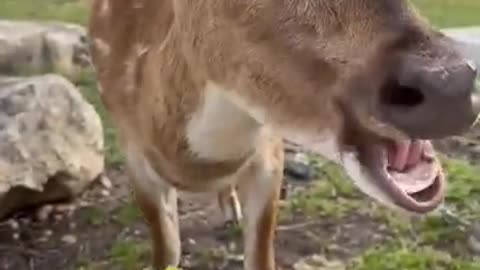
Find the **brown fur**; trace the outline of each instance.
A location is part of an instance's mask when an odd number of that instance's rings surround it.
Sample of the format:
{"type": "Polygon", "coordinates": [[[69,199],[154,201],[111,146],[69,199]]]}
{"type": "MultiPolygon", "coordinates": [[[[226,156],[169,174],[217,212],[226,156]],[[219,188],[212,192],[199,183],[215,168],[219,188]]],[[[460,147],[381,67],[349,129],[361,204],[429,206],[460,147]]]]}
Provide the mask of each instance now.
{"type": "MultiPolygon", "coordinates": [[[[210,81],[222,86],[223,95],[243,101],[238,105],[259,113],[263,119],[257,119],[259,130],[264,123],[275,129],[301,130],[307,134],[320,134],[327,129],[343,139],[345,146],[376,129],[372,136],[402,137],[407,132],[387,123],[380,128],[375,121],[371,121],[371,100],[379,94],[375,91],[396,68],[398,57],[406,52],[432,58],[442,54],[431,43],[434,35],[403,0],[305,0],[301,1],[279,0],[198,0],[194,1],[154,0],[93,0],[89,30],[92,44],[93,63],[96,67],[101,97],[118,131],[123,150],[133,149],[144,157],[156,175],[172,187],[193,191],[207,191],[220,188],[219,181],[237,174],[238,179],[227,184],[238,184],[243,193],[243,204],[248,206],[264,183],[260,181],[264,172],[268,172],[265,202],[257,207],[263,208],[259,217],[246,213],[247,224],[253,224],[254,230],[247,231],[246,235],[257,235],[255,243],[247,243],[255,248],[246,260],[255,261],[249,270],[274,270],[273,245],[276,207],[283,165],[282,145],[277,135],[259,135],[258,144],[248,145],[248,153],[237,158],[211,160],[198,157],[187,140],[187,126],[191,117],[206,103],[206,88],[210,81]]],[[[178,248],[165,246],[164,212],[157,198],[135,183],[143,181],[140,176],[132,174],[138,202],[150,226],[154,243],[155,267],[163,267],[175,260],[176,255],[164,251],[178,248]]],[[[216,147],[230,147],[227,143],[216,147]]]]}

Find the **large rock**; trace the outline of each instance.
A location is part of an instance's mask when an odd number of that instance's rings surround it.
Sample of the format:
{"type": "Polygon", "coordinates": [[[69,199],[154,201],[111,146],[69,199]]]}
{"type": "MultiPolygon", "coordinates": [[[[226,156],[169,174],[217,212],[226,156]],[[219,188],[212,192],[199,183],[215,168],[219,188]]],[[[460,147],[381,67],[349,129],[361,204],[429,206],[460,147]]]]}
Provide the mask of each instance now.
{"type": "Polygon", "coordinates": [[[86,30],[82,27],[77,25],[71,24],[51,22],[43,23],[38,22],[16,21],[0,20],[0,73],[17,74],[28,72],[46,72],[55,71],[73,77],[86,68],[90,67],[90,61],[86,30]]]}
{"type": "Polygon", "coordinates": [[[85,101],[78,90],[69,81],[58,75],[44,75],[26,78],[18,77],[0,77],[0,219],[20,208],[63,199],[69,199],[81,193],[104,170],[103,139],[103,132],[101,122],[93,106],[85,101]]]}

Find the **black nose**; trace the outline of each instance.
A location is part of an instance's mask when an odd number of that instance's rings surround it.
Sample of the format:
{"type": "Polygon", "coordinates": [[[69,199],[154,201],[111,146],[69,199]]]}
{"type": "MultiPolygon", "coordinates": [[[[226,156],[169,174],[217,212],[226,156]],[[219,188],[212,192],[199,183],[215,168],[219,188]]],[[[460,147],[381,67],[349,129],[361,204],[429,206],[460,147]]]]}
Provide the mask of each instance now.
{"type": "Polygon", "coordinates": [[[468,130],[475,122],[480,111],[480,93],[477,93],[475,82],[477,74],[477,69],[471,61],[462,61],[448,67],[439,63],[426,63],[426,60],[418,58],[410,58],[403,62],[394,75],[384,85],[380,93],[380,112],[383,119],[413,137],[424,139],[432,139],[461,134],[468,130]]]}

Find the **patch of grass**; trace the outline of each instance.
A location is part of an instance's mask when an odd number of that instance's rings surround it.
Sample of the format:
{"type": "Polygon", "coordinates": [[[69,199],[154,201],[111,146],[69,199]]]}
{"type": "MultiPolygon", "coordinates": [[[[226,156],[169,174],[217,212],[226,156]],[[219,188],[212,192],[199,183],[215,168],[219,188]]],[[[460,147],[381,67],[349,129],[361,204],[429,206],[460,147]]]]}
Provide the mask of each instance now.
{"type": "Polygon", "coordinates": [[[437,251],[429,247],[424,247],[420,248],[412,247],[385,246],[383,247],[375,248],[368,251],[360,258],[351,264],[347,269],[352,270],[408,270],[480,270],[480,264],[460,259],[454,259],[447,253],[437,251]]]}
{"type": "Polygon", "coordinates": [[[446,169],[449,182],[447,195],[446,199],[448,203],[456,206],[459,211],[470,212],[480,210],[478,198],[480,198],[480,181],[479,183],[480,170],[464,161],[460,160],[450,160],[443,160],[444,168],[446,169]]]}
{"type": "Polygon", "coordinates": [[[150,249],[150,245],[146,242],[132,242],[120,240],[115,242],[110,251],[110,257],[113,263],[118,267],[123,270],[140,269],[145,266],[143,262],[148,261],[148,256],[150,249]]]}
{"type": "Polygon", "coordinates": [[[0,3],[0,18],[6,19],[27,20],[35,20],[48,21],[52,20],[68,22],[80,24],[86,24],[88,17],[88,0],[43,0],[39,1],[33,0],[2,0],[0,3]]]}
{"type": "Polygon", "coordinates": [[[319,167],[317,165],[318,180],[314,182],[312,186],[305,191],[293,195],[286,206],[280,212],[280,220],[284,220],[293,214],[300,213],[310,216],[319,216],[333,218],[341,218],[349,214],[363,205],[359,192],[352,184],[345,174],[343,169],[336,165],[330,163],[320,162],[314,162],[314,164],[324,164],[319,167]]]}
{"type": "Polygon", "coordinates": [[[107,111],[104,106],[98,93],[97,86],[94,74],[91,72],[82,72],[75,78],[72,81],[81,91],[86,100],[94,106],[102,121],[104,132],[105,149],[106,161],[108,165],[118,165],[124,163],[124,157],[119,147],[118,142],[118,138],[114,127],[110,119],[107,111]]]}
{"type": "MultiPolygon", "coordinates": [[[[44,0],[40,1],[26,0],[2,0],[0,3],[0,18],[11,19],[48,20],[55,20],[82,24],[86,24],[88,17],[88,0],[44,0]]],[[[480,24],[480,18],[477,11],[480,10],[480,2],[475,0],[410,0],[433,24],[439,27],[454,26],[463,26],[480,24]]]]}
{"type": "Polygon", "coordinates": [[[124,226],[129,226],[141,219],[141,214],[140,210],[137,206],[137,205],[132,202],[127,202],[115,210],[114,214],[117,221],[124,226]]]}
{"type": "Polygon", "coordinates": [[[480,25],[480,19],[479,13],[480,9],[480,1],[474,0],[411,0],[415,7],[419,8],[420,13],[429,19],[429,21],[437,27],[455,27],[475,25],[480,25]]]}
{"type": "MultiPolygon", "coordinates": [[[[354,211],[360,214],[368,215],[386,226],[391,237],[389,241],[394,244],[396,248],[379,250],[387,256],[399,257],[397,264],[393,258],[391,263],[393,268],[388,268],[388,261],[379,261],[377,266],[370,260],[364,263],[365,267],[357,269],[408,269],[416,270],[425,269],[459,269],[465,265],[466,269],[480,269],[480,268],[467,268],[473,265],[466,241],[468,234],[466,224],[476,221],[480,218],[480,182],[478,181],[479,169],[463,161],[446,159],[442,159],[449,183],[446,196],[446,206],[454,212],[458,220],[451,220],[440,213],[433,213],[426,216],[413,218],[389,209],[374,201],[367,199],[358,190],[338,166],[328,164],[319,168],[318,179],[311,188],[294,196],[286,207],[281,211],[280,220],[284,220],[296,213],[338,219],[350,214],[354,211]],[[451,257],[445,267],[429,268],[423,265],[430,264],[436,266],[437,258],[433,255],[444,254],[440,251],[448,251],[451,257]],[[412,264],[419,264],[409,269],[406,264],[398,264],[412,259],[412,264]],[[430,253],[425,251],[430,247],[437,249],[430,253]],[[411,251],[404,250],[405,245],[409,247],[411,251]]],[[[372,253],[365,258],[376,258],[377,253],[372,253]]]]}
{"type": "Polygon", "coordinates": [[[107,218],[106,213],[102,210],[98,208],[94,207],[89,207],[84,210],[84,217],[86,221],[89,225],[96,226],[98,226],[103,225],[107,218]]]}
{"type": "Polygon", "coordinates": [[[227,228],[227,238],[230,239],[237,239],[243,236],[243,224],[239,223],[235,223],[229,224],[229,226],[227,228]]]}

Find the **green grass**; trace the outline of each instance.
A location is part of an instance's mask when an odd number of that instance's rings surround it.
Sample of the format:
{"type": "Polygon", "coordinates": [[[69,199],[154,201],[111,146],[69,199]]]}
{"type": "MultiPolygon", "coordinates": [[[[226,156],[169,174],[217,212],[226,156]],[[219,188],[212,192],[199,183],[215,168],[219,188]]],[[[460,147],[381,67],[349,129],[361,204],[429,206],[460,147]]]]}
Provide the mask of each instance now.
{"type": "Polygon", "coordinates": [[[280,220],[287,221],[296,213],[302,213],[313,218],[328,219],[332,221],[339,220],[355,212],[370,216],[379,224],[384,224],[388,230],[391,237],[378,247],[365,252],[350,265],[348,270],[388,270],[392,269],[411,270],[480,270],[480,262],[476,261],[468,249],[467,240],[469,225],[480,219],[480,186],[478,185],[480,170],[464,161],[442,159],[449,181],[446,197],[446,205],[457,215],[459,220],[449,220],[445,216],[436,213],[417,218],[411,218],[404,216],[360,195],[358,190],[338,166],[329,164],[318,167],[318,181],[310,188],[303,192],[294,195],[288,203],[280,212],[280,220]]]}
{"type": "Polygon", "coordinates": [[[83,216],[86,222],[91,226],[100,226],[104,224],[107,220],[107,214],[101,209],[94,207],[89,207],[84,210],[83,216]]]}
{"type": "Polygon", "coordinates": [[[88,0],[0,0],[0,18],[5,19],[17,19],[40,20],[44,21],[49,20],[55,20],[81,24],[85,24],[88,16],[88,0]]]}
{"type": "Polygon", "coordinates": [[[97,85],[95,80],[94,75],[89,72],[85,72],[76,78],[72,81],[81,91],[86,100],[92,104],[93,104],[102,121],[104,132],[105,147],[106,159],[108,165],[117,165],[123,163],[124,157],[119,148],[118,144],[118,140],[115,128],[110,120],[109,115],[102,103],[97,91],[97,85]]]}
{"type": "Polygon", "coordinates": [[[140,209],[137,206],[132,200],[131,202],[127,202],[114,211],[115,218],[117,222],[124,226],[130,226],[136,222],[138,222],[142,217],[140,209]]]}
{"type": "Polygon", "coordinates": [[[437,27],[452,27],[467,26],[480,24],[480,1],[476,0],[410,0],[420,11],[427,18],[437,27]]]}
{"type": "Polygon", "coordinates": [[[428,247],[419,248],[414,247],[383,246],[385,247],[374,248],[366,252],[363,256],[353,263],[346,269],[351,270],[480,270],[480,264],[460,259],[454,259],[447,253],[441,252],[428,247]]]}
{"type": "Polygon", "coordinates": [[[122,270],[142,269],[145,267],[145,263],[148,259],[150,252],[150,244],[147,242],[135,242],[122,240],[118,240],[110,249],[110,258],[114,265],[118,266],[122,270]]]}
{"type": "Polygon", "coordinates": [[[323,216],[324,217],[339,219],[346,216],[364,205],[364,203],[361,199],[360,194],[347,178],[343,169],[338,166],[331,163],[318,162],[318,164],[323,163],[321,167],[317,166],[318,176],[318,181],[315,181],[312,186],[305,191],[292,195],[287,205],[280,210],[280,220],[288,220],[294,213],[301,213],[308,216],[313,217],[323,216]]]}
{"type": "MultiPolygon", "coordinates": [[[[0,3],[0,18],[11,19],[50,20],[56,20],[82,24],[86,23],[88,16],[88,0],[2,0],[0,3]]],[[[463,26],[476,24],[480,24],[480,16],[478,16],[480,8],[480,1],[474,0],[411,0],[421,11],[427,17],[437,26],[441,27],[452,26],[463,26]]]]}
{"type": "Polygon", "coordinates": [[[442,214],[433,214],[418,218],[409,218],[369,200],[365,200],[365,196],[361,196],[358,190],[345,175],[342,169],[335,165],[326,164],[318,168],[318,181],[309,189],[294,195],[287,205],[280,210],[280,220],[286,221],[296,213],[301,213],[312,217],[333,220],[339,220],[354,212],[369,216],[375,220],[379,225],[383,224],[389,231],[392,237],[387,239],[384,244],[363,254],[349,269],[354,270],[387,270],[391,269],[422,270],[437,269],[441,270],[480,269],[480,262],[475,262],[467,247],[468,225],[480,219],[480,170],[464,161],[442,159],[448,176],[449,183],[446,198],[446,204],[459,218],[452,221],[442,214]]]}

